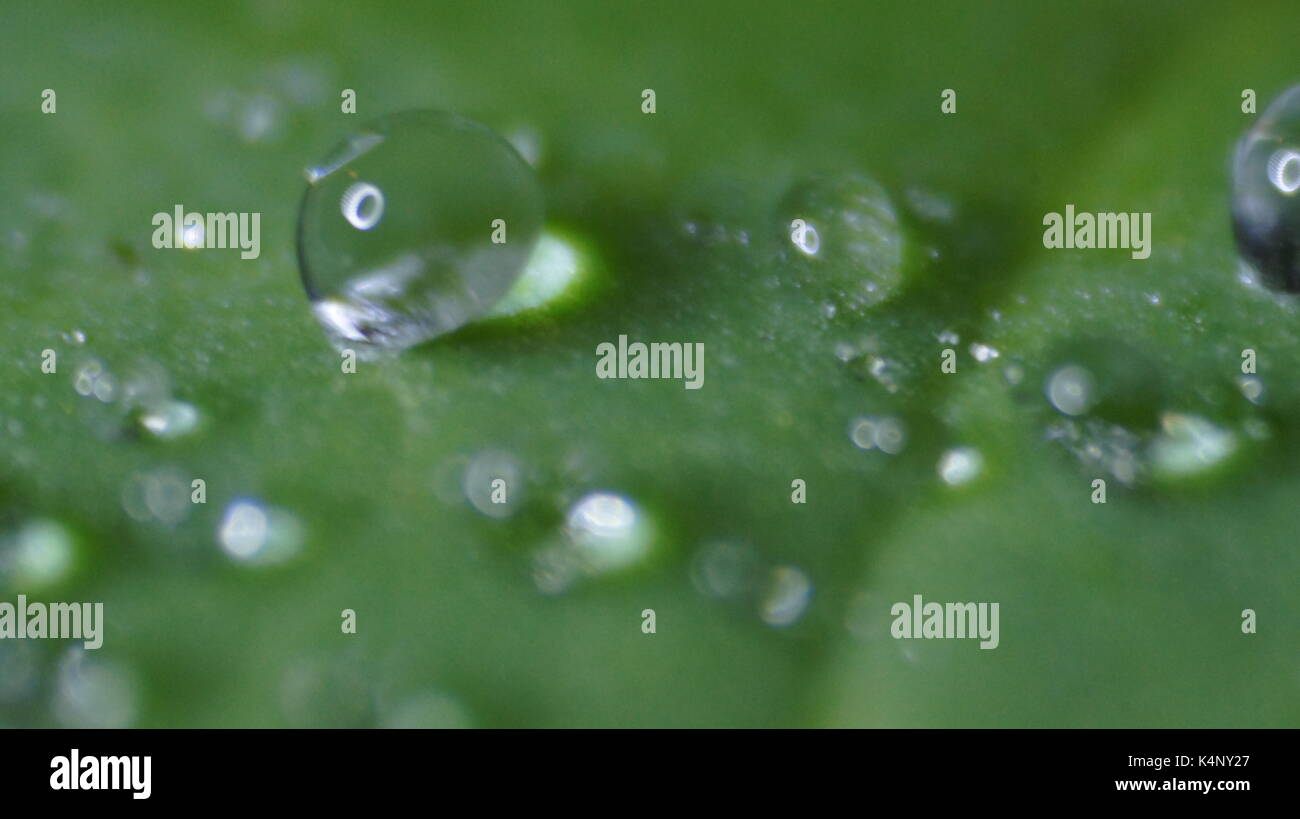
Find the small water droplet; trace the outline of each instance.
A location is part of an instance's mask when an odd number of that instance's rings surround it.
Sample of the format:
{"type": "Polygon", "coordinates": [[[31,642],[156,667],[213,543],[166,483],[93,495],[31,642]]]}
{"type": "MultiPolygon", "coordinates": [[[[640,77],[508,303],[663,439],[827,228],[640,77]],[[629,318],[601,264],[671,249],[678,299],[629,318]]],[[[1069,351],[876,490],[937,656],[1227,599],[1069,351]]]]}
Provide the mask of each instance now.
{"type": "Polygon", "coordinates": [[[127,666],[115,661],[93,657],[79,646],[67,651],[59,663],[53,707],[56,718],[63,726],[71,728],[115,729],[131,727],[135,722],[140,698],[135,675],[127,666]]]}
{"type": "Polygon", "coordinates": [[[1157,476],[1168,478],[1184,478],[1207,472],[1230,458],[1237,451],[1237,441],[1233,433],[1199,417],[1182,413],[1166,412],[1160,418],[1161,432],[1151,445],[1150,451],[1153,470],[1157,476]]]}
{"type": "Polygon", "coordinates": [[[906,430],[900,418],[885,416],[865,416],[854,419],[850,424],[850,438],[859,449],[869,450],[875,448],[887,454],[894,455],[902,451],[906,442],[906,430]]]}
{"type": "Polygon", "coordinates": [[[86,340],[86,335],[81,329],[74,329],[73,330],[64,332],[62,336],[65,342],[74,346],[81,346],[85,344],[86,340]]]}
{"type": "Polygon", "coordinates": [[[379,727],[393,729],[463,729],[473,727],[473,721],[469,712],[459,700],[441,691],[429,690],[408,696],[382,712],[379,721],[379,727]]]}
{"type": "Polygon", "coordinates": [[[233,501],[227,506],[218,530],[218,542],[228,556],[240,563],[253,566],[277,565],[292,559],[299,553],[303,540],[302,525],[295,516],[284,510],[268,506],[255,499],[244,498],[233,501]]]}
{"type": "Polygon", "coordinates": [[[743,544],[729,541],[707,543],[697,553],[692,563],[691,572],[692,581],[701,593],[718,598],[733,598],[743,595],[752,588],[759,569],[758,557],[751,548],[743,544]]]}
{"type": "Polygon", "coordinates": [[[1056,370],[1049,378],[1046,388],[1046,394],[1050,403],[1059,411],[1069,416],[1079,416],[1087,412],[1094,405],[1094,381],[1089,371],[1078,365],[1066,365],[1056,370]]]}
{"type": "Polygon", "coordinates": [[[958,447],[944,452],[940,459],[937,468],[938,473],[943,481],[950,486],[958,486],[966,484],[978,477],[983,467],[983,456],[978,450],[972,447],[958,447]]]}
{"type": "Polygon", "coordinates": [[[1252,375],[1242,375],[1237,378],[1238,386],[1243,396],[1252,403],[1258,405],[1263,402],[1264,390],[1264,386],[1262,381],[1258,376],[1252,375]]]}
{"type": "Polygon", "coordinates": [[[499,450],[486,450],[473,457],[465,470],[462,487],[466,498],[477,511],[490,518],[503,519],[517,512],[522,502],[522,471],[517,460],[511,453],[499,450]]]}
{"type": "Polygon", "coordinates": [[[570,510],[566,518],[566,533],[589,572],[598,573],[619,569],[640,561],[647,554],[650,543],[650,532],[642,513],[629,499],[613,493],[597,492],[583,497],[570,510]]]}
{"type": "Polygon", "coordinates": [[[786,627],[794,624],[804,615],[811,600],[813,589],[812,583],[802,570],[793,566],[780,566],[771,570],[768,580],[767,589],[760,602],[759,611],[761,619],[769,625],[777,627],[786,627]]]}
{"type": "Polygon", "coordinates": [[[144,411],[139,417],[140,424],[148,433],[161,440],[174,440],[190,434],[199,426],[200,416],[196,407],[190,403],[174,400],[169,400],[154,408],[144,411]]]}
{"type": "Polygon", "coordinates": [[[12,587],[27,591],[41,590],[57,584],[69,576],[76,562],[76,544],[72,532],[60,522],[45,518],[35,518],[26,522],[10,533],[0,538],[0,578],[12,587]]]}
{"type": "Polygon", "coordinates": [[[998,350],[988,345],[977,342],[971,344],[969,349],[971,354],[978,363],[985,363],[997,358],[1001,355],[998,350]]]}
{"type": "Polygon", "coordinates": [[[76,392],[84,397],[92,397],[104,403],[110,403],[114,400],[116,393],[116,380],[112,373],[108,371],[100,360],[95,358],[83,360],[75,369],[73,375],[73,385],[76,392]]]}
{"type": "Polygon", "coordinates": [[[169,527],[178,524],[187,517],[191,509],[191,484],[179,471],[171,467],[161,467],[149,471],[133,473],[123,485],[121,496],[123,508],[132,519],[141,522],[155,521],[169,527]]]}

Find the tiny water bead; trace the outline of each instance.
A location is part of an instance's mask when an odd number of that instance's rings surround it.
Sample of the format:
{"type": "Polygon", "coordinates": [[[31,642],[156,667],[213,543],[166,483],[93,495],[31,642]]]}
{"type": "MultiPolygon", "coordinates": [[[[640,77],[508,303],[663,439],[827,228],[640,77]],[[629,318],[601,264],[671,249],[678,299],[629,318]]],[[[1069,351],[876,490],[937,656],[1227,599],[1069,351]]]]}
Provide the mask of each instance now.
{"type": "Polygon", "coordinates": [[[581,578],[613,574],[629,569],[645,560],[651,551],[656,528],[643,510],[627,497],[610,492],[592,492],[579,499],[568,509],[561,536],[536,551],[533,557],[533,581],[544,594],[559,594],[567,591],[581,578]]]}
{"type": "Polygon", "coordinates": [[[298,254],[303,283],[316,315],[334,344],[370,357],[385,350],[398,351],[446,333],[488,313],[520,277],[541,231],[543,199],[534,171],[510,143],[486,127],[450,113],[420,110],[395,114],[376,120],[343,142],[319,164],[307,170],[308,185],[298,218],[298,254]]]}
{"type": "Polygon", "coordinates": [[[944,483],[950,486],[960,486],[970,482],[979,476],[983,468],[983,457],[979,450],[972,447],[957,447],[944,452],[937,466],[937,471],[944,483]]]}
{"type": "Polygon", "coordinates": [[[253,498],[242,498],[231,502],[226,508],[217,533],[218,542],[225,553],[239,563],[251,566],[268,566],[282,564],[296,557],[301,548],[304,536],[302,523],[291,512],[269,506],[253,498]]]}
{"type": "Polygon", "coordinates": [[[759,603],[759,614],[764,623],[776,627],[786,627],[794,624],[803,616],[811,600],[813,593],[813,585],[809,578],[800,568],[792,566],[779,566],[772,569],[769,576],[766,591],[759,603]]]}
{"type": "Polygon", "coordinates": [[[1264,111],[1237,143],[1233,163],[1231,212],[1235,237],[1242,256],[1257,270],[1263,282],[1276,289],[1300,293],[1300,119],[1300,84],[1286,91],[1264,111]]]}
{"type": "Polygon", "coordinates": [[[0,585],[28,591],[39,591],[60,583],[69,576],[76,563],[76,540],[72,532],[60,522],[44,518],[35,518],[25,523],[12,532],[0,534],[0,585]]]}

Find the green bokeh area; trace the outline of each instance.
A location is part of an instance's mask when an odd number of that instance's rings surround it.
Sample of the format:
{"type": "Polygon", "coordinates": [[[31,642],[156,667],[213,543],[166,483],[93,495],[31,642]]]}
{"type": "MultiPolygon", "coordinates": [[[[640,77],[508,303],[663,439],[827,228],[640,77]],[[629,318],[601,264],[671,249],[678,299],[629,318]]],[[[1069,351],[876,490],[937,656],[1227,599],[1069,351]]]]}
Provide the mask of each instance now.
{"type": "MultiPolygon", "coordinates": [[[[1262,105],[1296,80],[1294,7],[1189,3],[495,3],[326,6],[283,1],[224,5],[24,3],[5,12],[0,87],[0,524],[52,518],[76,535],[75,568],[39,592],[5,581],[2,597],[104,602],[105,646],[87,658],[124,674],[131,726],[389,725],[435,695],[457,703],[415,722],[504,726],[1300,726],[1296,522],[1300,328],[1295,302],[1243,285],[1227,221],[1228,154],[1254,116],[1240,112],[1242,88],[1256,89],[1262,105]],[[346,376],[307,308],[292,247],[303,171],[363,120],[411,107],[436,107],[539,136],[548,218],[588,247],[593,271],[581,293],[539,311],[490,320],[346,376]],[[1053,366],[1077,358],[1127,386],[1123,423],[1154,431],[1163,412],[1194,414],[1236,435],[1232,460],[1191,480],[1111,482],[1106,505],[1089,502],[1097,469],[1047,438],[1058,415],[1041,389],[1053,366]],[[852,174],[879,179],[900,212],[907,282],[891,300],[863,310],[826,310],[854,269],[835,260],[813,267],[791,257],[781,197],[801,179],[852,174]],[[544,595],[532,576],[536,551],[561,536],[567,508],[596,489],[624,494],[654,525],[651,555],[635,568],[544,595]],[[121,373],[142,357],[166,370],[174,396],[200,408],[202,428],[173,442],[130,433],[108,407],[73,390],[76,363],[89,355],[121,373]],[[1001,646],[889,638],[889,606],[919,593],[931,601],[999,601],[1001,646]],[[299,559],[271,568],[239,564],[217,545],[223,510],[243,496],[290,512],[305,531],[299,559]],[[1042,215],[1071,203],[1083,211],[1151,211],[1154,252],[1142,262],[1119,250],[1044,250],[1042,215]],[[261,212],[262,255],[153,249],[151,216],[180,204],[192,210],[261,212]],[[596,379],[594,349],[619,337],[705,343],[705,384],[596,379]],[[129,516],[122,497],[130,476],[165,467],[207,481],[207,501],[171,527],[129,516]],[[520,466],[516,513],[502,520],[480,514],[456,486],[464,464],[487,449],[509,452],[520,466]],[[691,575],[702,548],[733,543],[756,565],[757,588],[725,600],[703,593],[691,575]],[[813,585],[806,611],[784,628],[763,622],[764,577],[795,566],[813,585]],[[895,415],[909,433],[898,455],[855,448],[848,427],[860,415],[895,415]],[[942,452],[974,446],[985,462],[975,482],[951,488],[935,474],[942,452]],[[834,351],[864,338],[890,363],[895,390],[834,351]],[[1255,406],[1237,388],[1242,348],[1255,348],[1265,397],[1255,406]],[[917,190],[952,206],[944,219],[908,205],[917,190]],[[357,90],[358,115],[339,113],[341,89],[357,90]],[[958,349],[958,373],[939,372],[943,347],[958,349]],[[939,113],[943,88],[958,90],[957,114],[939,113]],[[340,633],[341,610],[357,611],[358,634],[340,633]],[[981,364],[967,350],[976,341],[1002,356],[981,364]],[[792,479],[807,481],[808,503],[790,503],[792,479]],[[57,114],[40,113],[44,88],[57,90],[57,114]],[[57,374],[39,370],[45,348],[59,353],[57,374]],[[1258,613],[1258,634],[1241,633],[1244,608],[1258,613]],[[644,608],[656,610],[657,634],[641,633],[644,608]],[[657,113],[641,113],[644,88],[656,90],[657,113]],[[1003,373],[1012,361],[1027,374],[1018,388],[1003,373]]],[[[59,701],[67,641],[28,641],[0,659],[31,678],[0,700],[0,726],[69,725],[59,701]]]]}

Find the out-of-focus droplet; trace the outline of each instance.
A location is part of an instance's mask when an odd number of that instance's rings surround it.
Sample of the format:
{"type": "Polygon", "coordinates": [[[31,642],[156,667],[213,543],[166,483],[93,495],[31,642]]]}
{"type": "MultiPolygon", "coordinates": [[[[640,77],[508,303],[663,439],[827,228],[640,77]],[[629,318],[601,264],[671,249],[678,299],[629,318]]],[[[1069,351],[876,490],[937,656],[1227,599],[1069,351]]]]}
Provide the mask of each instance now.
{"type": "Polygon", "coordinates": [[[1161,432],[1152,443],[1150,451],[1153,472],[1159,477],[1175,479],[1195,476],[1213,469],[1226,461],[1237,451],[1238,445],[1235,435],[1229,430],[1221,428],[1202,418],[1181,413],[1169,412],[1161,416],[1161,432]]]}
{"type": "Polygon", "coordinates": [[[511,516],[521,507],[523,496],[522,470],[515,456],[508,452],[497,450],[486,450],[473,457],[466,468],[462,484],[465,497],[476,510],[487,517],[501,519],[511,516]]]}
{"type": "Polygon", "coordinates": [[[72,532],[60,522],[46,518],[35,518],[24,523],[11,532],[0,536],[0,579],[10,586],[23,591],[40,591],[61,582],[71,573],[76,561],[76,543],[72,532]]]}
{"type": "Polygon", "coordinates": [[[379,722],[380,728],[407,729],[460,729],[471,728],[474,724],[469,712],[458,699],[439,691],[425,691],[404,698],[382,713],[379,722]]]}
{"type": "Polygon", "coordinates": [[[1094,404],[1094,383],[1091,374],[1085,368],[1075,365],[1066,365],[1053,372],[1049,378],[1046,387],[1046,394],[1051,404],[1061,413],[1072,416],[1084,415],[1094,404]]]}
{"type": "Polygon", "coordinates": [[[74,728],[111,729],[132,727],[138,712],[140,696],[135,675],[130,668],[118,662],[93,656],[82,648],[72,648],[67,651],[60,662],[57,676],[53,707],[56,718],[65,727],[74,728]]]}
{"type": "Polygon", "coordinates": [[[609,492],[596,492],[583,497],[570,510],[566,518],[566,533],[589,572],[600,573],[618,569],[634,564],[645,557],[649,549],[651,537],[649,526],[642,513],[628,498],[609,492]]]}
{"type": "Polygon", "coordinates": [[[139,422],[145,431],[160,440],[174,440],[188,435],[195,431],[199,425],[200,416],[196,407],[188,402],[173,400],[168,400],[155,407],[144,411],[139,417],[139,422]]]}
{"type": "Polygon", "coordinates": [[[983,467],[983,457],[979,450],[972,447],[957,447],[943,453],[937,467],[938,474],[945,483],[951,486],[958,486],[966,484],[978,477],[983,467]]]}
{"type": "Polygon", "coordinates": [[[759,561],[752,548],[735,542],[720,541],[706,544],[699,551],[692,562],[691,573],[692,580],[699,591],[709,596],[721,598],[733,598],[743,595],[752,589],[759,569],[759,561]]]}
{"type": "Polygon", "coordinates": [[[1237,380],[1238,386],[1243,396],[1252,403],[1257,405],[1263,403],[1264,391],[1264,385],[1262,381],[1258,376],[1252,375],[1240,375],[1237,380]]]}
{"type": "Polygon", "coordinates": [[[792,566],[778,566],[770,572],[767,589],[760,602],[759,610],[761,619],[770,626],[783,627],[792,625],[804,615],[812,596],[813,586],[806,574],[799,568],[792,566]]]}
{"type": "Polygon", "coordinates": [[[984,363],[996,359],[1000,356],[1000,352],[996,349],[986,344],[976,342],[971,344],[969,349],[970,353],[975,360],[980,363],[984,363]]]}
{"type": "Polygon", "coordinates": [[[231,502],[226,508],[218,530],[218,542],[227,555],[238,562],[252,566],[276,565],[289,561],[299,553],[303,542],[303,527],[292,513],[266,505],[256,499],[242,498],[231,502]]]}
{"type": "Polygon", "coordinates": [[[127,514],[135,520],[142,522],[157,522],[167,526],[175,526],[186,518],[191,510],[191,482],[173,467],[161,467],[147,471],[134,473],[126,481],[122,490],[122,505],[127,514]]]}
{"type": "Polygon", "coordinates": [[[117,391],[117,382],[112,373],[107,370],[102,361],[96,358],[89,358],[78,364],[73,372],[73,385],[76,392],[82,396],[94,398],[104,403],[110,403],[115,399],[117,391]]]}

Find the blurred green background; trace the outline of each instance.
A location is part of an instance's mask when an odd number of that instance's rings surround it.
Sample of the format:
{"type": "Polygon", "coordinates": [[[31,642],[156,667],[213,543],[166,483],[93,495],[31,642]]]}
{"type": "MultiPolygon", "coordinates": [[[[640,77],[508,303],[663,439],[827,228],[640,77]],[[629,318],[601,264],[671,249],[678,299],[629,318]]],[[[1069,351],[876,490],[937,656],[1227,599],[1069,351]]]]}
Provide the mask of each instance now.
{"type": "Polygon", "coordinates": [[[0,641],[0,726],[1300,726],[1296,522],[1300,335],[1295,303],[1243,284],[1227,222],[1228,151],[1255,116],[1241,113],[1242,88],[1267,101],[1298,78],[1293,4],[1127,3],[499,3],[319,4],[282,0],[220,4],[10,4],[0,31],[0,316],[0,598],[105,602],[105,647],[82,655],[67,641],[0,641]],[[484,323],[346,376],[307,308],[292,247],[303,169],[365,120],[412,106],[450,109],[535,142],[550,223],[581,247],[591,274],[581,291],[545,310],[484,323]],[[853,175],[880,180],[899,214],[906,280],[891,300],[860,310],[839,300],[853,260],[808,264],[790,254],[783,196],[802,180],[853,175]],[[644,562],[555,587],[544,570],[574,503],[593,490],[620,494],[654,537],[644,562]],[[594,348],[618,337],[705,342],[705,388],[686,392],[677,381],[597,381],[594,348]],[[262,256],[153,249],[151,215],[180,203],[193,210],[261,212],[262,256]],[[1042,249],[1042,215],[1070,203],[1081,210],[1153,212],[1153,255],[1042,249]],[[933,601],[999,601],[1002,644],[890,639],[889,607],[918,593],[933,601]],[[241,498],[265,511],[297,556],[273,567],[234,559],[219,546],[223,515],[241,498]],[[126,396],[134,383],[197,408],[199,428],[168,441],[141,428],[126,396]],[[1044,398],[1043,382],[1065,362],[1088,367],[1104,400],[1085,418],[1065,419],[1044,398]],[[463,476],[504,461],[519,478],[504,518],[478,511],[463,476]],[[862,416],[894,418],[907,435],[897,454],[856,447],[849,432],[862,416]],[[954,446],[978,450],[984,468],[961,487],[944,482],[935,465],[954,446]],[[1249,398],[1239,382],[1242,349],[1257,350],[1259,375],[1249,398]],[[207,481],[206,505],[167,500],[194,477],[207,481]],[[1207,429],[1232,455],[1201,457],[1207,429]],[[356,89],[358,115],[339,113],[341,89],[356,89]],[[944,347],[958,350],[958,373],[939,372],[944,347]],[[1110,483],[1106,505],[1089,502],[1095,477],[1110,483]],[[957,114],[939,113],[942,89],[957,90],[957,114]],[[807,481],[808,503],[790,503],[792,479],[807,481]],[[357,634],[340,633],[341,610],[356,610],[357,634]],[[1244,608],[1258,612],[1258,634],[1241,633],[1244,608]],[[57,91],[57,114],[40,113],[44,88],[57,91]],[[58,373],[40,372],[42,350],[57,351],[58,373]],[[644,88],[657,91],[657,113],[640,112],[644,88]],[[641,633],[645,608],[656,610],[657,634],[641,633]],[[971,344],[999,352],[981,363],[971,344]]]}

